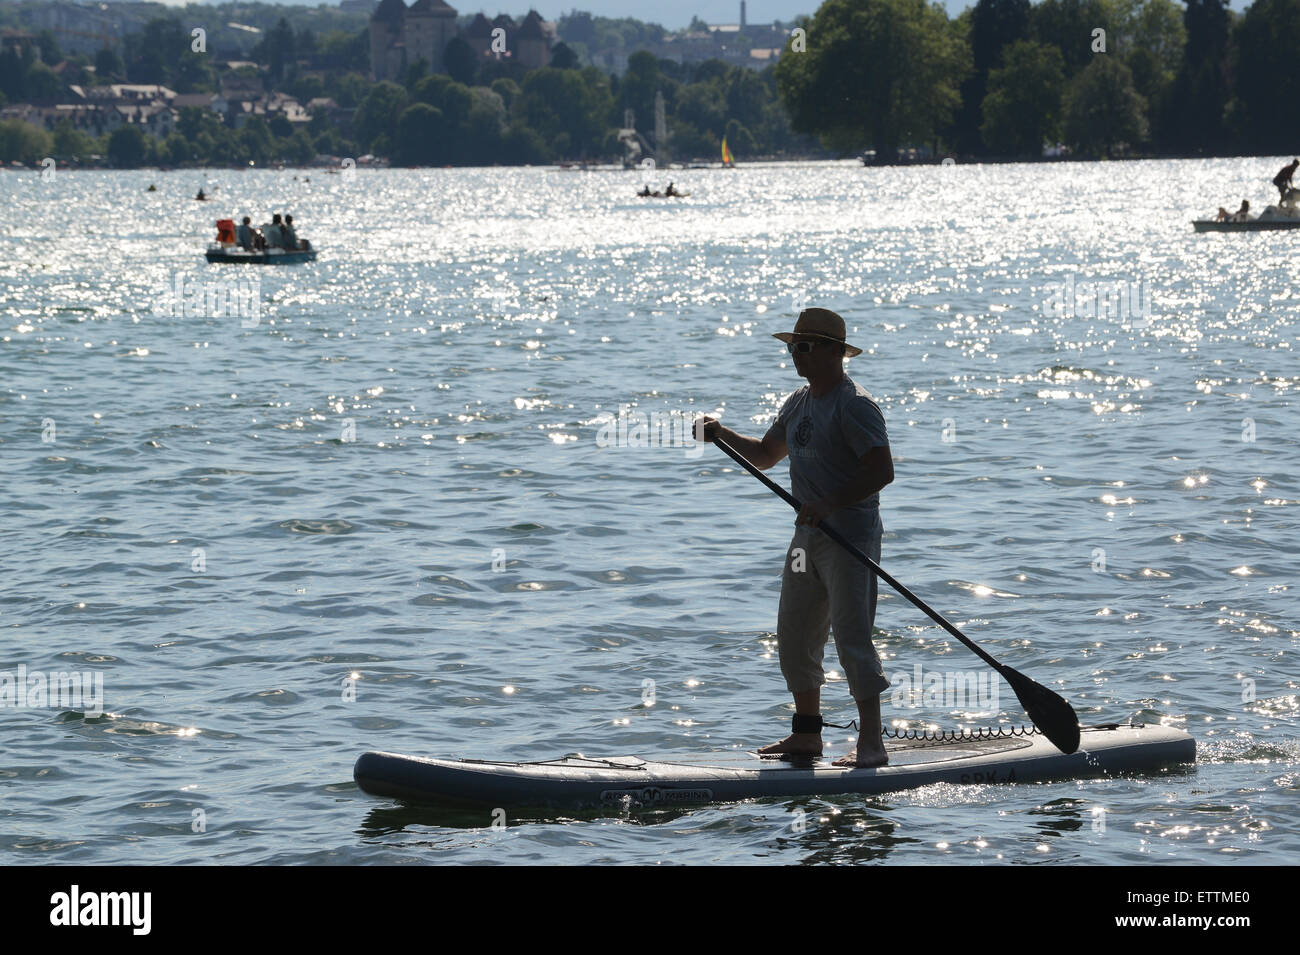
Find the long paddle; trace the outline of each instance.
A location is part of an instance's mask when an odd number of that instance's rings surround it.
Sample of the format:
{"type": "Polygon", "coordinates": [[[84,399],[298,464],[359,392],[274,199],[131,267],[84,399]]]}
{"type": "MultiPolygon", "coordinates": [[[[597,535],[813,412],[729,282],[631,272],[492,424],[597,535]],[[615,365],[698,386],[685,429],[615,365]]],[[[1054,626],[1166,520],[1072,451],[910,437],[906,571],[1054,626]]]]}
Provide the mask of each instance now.
{"type": "MultiPolygon", "coordinates": [[[[817,527],[861,562],[865,564],[897,591],[1001,674],[1013,690],[1033,724],[1063,753],[1070,754],[1077,751],[1080,743],[1080,732],[1077,714],[1064,698],[1014,669],[999,662],[963,634],[960,630],[884,570],[872,559],[823,521],[817,527]]],[[[795,497],[769,478],[721,438],[716,437],[712,440],[729,456],[798,511],[803,507],[795,497]]]]}

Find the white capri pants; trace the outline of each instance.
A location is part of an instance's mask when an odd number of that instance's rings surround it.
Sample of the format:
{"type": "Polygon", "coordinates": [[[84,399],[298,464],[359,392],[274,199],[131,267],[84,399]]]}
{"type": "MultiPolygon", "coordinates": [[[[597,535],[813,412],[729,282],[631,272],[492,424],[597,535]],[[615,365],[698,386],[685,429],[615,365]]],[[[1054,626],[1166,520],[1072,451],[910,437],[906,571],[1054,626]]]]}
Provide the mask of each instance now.
{"type": "MultiPolygon", "coordinates": [[[[878,587],[876,574],[821,531],[801,524],[796,530],[786,557],[778,617],[778,648],[781,667],[789,692],[802,692],[820,688],[826,682],[822,662],[828,633],[833,632],[839,661],[855,701],[880,695],[890,685],[872,641],[878,587]]],[[[880,557],[883,526],[877,509],[873,526],[866,537],[843,535],[878,563],[880,557]]]]}

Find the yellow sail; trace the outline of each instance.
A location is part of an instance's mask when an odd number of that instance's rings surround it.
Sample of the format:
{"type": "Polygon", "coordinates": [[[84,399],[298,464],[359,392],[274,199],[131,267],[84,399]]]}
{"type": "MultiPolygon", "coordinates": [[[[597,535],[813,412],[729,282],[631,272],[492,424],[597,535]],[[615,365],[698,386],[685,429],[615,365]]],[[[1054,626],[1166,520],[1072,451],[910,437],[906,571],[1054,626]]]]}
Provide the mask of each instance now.
{"type": "Polygon", "coordinates": [[[734,165],[734,159],[728,147],[726,137],[724,136],[721,147],[722,159],[723,164],[728,166],[734,165]]]}

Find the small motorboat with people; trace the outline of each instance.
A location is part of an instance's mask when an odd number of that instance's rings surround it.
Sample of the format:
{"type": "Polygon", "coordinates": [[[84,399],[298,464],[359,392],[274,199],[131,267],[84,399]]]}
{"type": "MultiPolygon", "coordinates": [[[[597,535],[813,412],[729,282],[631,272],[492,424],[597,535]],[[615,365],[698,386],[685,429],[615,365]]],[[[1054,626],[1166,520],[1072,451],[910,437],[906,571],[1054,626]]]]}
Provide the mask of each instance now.
{"type": "Polygon", "coordinates": [[[280,222],[280,214],[275,214],[273,222],[259,229],[251,228],[248,216],[238,228],[231,218],[216,221],[218,232],[217,240],[209,244],[205,254],[209,263],[286,264],[315,261],[316,251],[308,240],[298,238],[292,224],[292,216],[286,216],[284,224],[280,222]]]}
{"type": "Polygon", "coordinates": [[[1193,220],[1194,230],[1199,233],[1210,232],[1246,232],[1282,230],[1300,228],[1300,210],[1295,201],[1300,198],[1300,190],[1291,190],[1279,205],[1268,205],[1258,217],[1252,217],[1249,210],[1249,203],[1243,200],[1242,207],[1234,213],[1229,213],[1221,207],[1215,219],[1193,220]]]}
{"type": "Polygon", "coordinates": [[[1243,199],[1241,206],[1236,212],[1230,213],[1222,206],[1214,219],[1192,220],[1195,232],[1231,232],[1270,231],[1300,228],[1300,188],[1292,187],[1292,177],[1300,167],[1300,157],[1293,162],[1282,168],[1272,180],[1273,185],[1279,190],[1279,201],[1277,205],[1269,205],[1256,217],[1251,217],[1249,201],[1243,199]]]}

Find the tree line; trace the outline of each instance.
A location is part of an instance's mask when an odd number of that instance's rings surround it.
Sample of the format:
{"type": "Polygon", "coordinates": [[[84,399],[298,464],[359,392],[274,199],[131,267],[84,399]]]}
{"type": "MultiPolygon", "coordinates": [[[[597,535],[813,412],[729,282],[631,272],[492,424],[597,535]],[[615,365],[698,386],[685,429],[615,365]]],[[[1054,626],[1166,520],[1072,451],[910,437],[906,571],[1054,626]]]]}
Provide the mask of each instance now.
{"type": "Polygon", "coordinates": [[[799,53],[794,38],[776,68],[778,87],[794,128],[840,150],[874,147],[879,162],[892,161],[900,147],[916,145],[968,157],[1037,157],[1046,143],[1063,143],[1085,156],[1275,154],[1297,150],[1284,109],[1300,89],[1300,62],[1293,50],[1300,21],[1300,0],[1257,0],[1240,15],[1221,0],[1040,0],[981,0],[954,19],[926,0],[825,0],[814,15],[799,22],[807,47],[799,53]]]}

